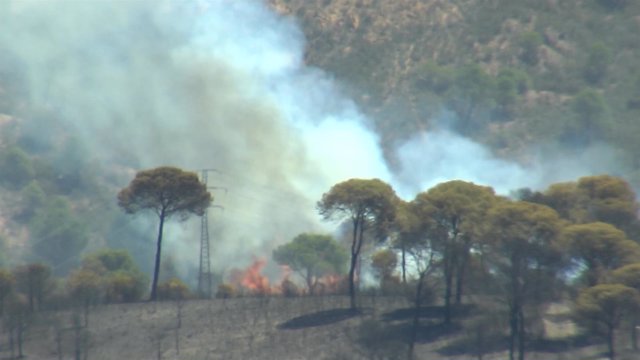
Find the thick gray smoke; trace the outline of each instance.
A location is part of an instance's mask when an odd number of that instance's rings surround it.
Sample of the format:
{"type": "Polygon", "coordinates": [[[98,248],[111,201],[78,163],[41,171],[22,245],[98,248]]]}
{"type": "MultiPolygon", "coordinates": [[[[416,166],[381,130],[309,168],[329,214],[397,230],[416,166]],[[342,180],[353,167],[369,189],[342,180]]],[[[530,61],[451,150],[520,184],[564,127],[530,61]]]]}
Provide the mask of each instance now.
{"type": "MultiPolygon", "coordinates": [[[[137,170],[168,164],[188,169],[216,168],[219,172],[209,174],[209,184],[221,188],[213,191],[223,211],[211,210],[213,265],[219,269],[251,261],[251,254],[269,256],[272,246],[288,241],[299,232],[323,229],[315,211],[315,201],[334,184],[352,177],[381,178],[391,182],[406,199],[438,182],[458,178],[495,186],[501,191],[523,186],[538,186],[545,181],[557,180],[530,175],[541,166],[529,169],[493,158],[487,150],[450,132],[420,134],[397,150],[403,168],[396,176],[389,173],[376,137],[352,102],[340,95],[328,74],[303,64],[304,38],[294,19],[280,17],[261,2],[248,0],[170,1],[6,1],[0,2],[0,49],[6,58],[2,65],[19,75],[30,107],[57,114],[53,120],[86,141],[85,145],[93,161],[130,169],[117,186],[124,186],[137,170]]],[[[199,228],[194,221],[168,228],[169,251],[181,261],[197,264],[199,228]]],[[[46,138],[46,123],[37,126],[46,138]]]]}
{"type": "MultiPolygon", "coordinates": [[[[22,77],[30,105],[57,114],[55,119],[83,139],[92,158],[107,165],[117,164],[132,167],[120,186],[126,185],[135,170],[163,165],[173,165],[187,169],[216,168],[220,173],[210,173],[209,184],[221,188],[213,191],[223,211],[212,210],[213,263],[221,266],[251,261],[250,254],[269,255],[271,246],[289,240],[299,232],[318,230],[321,225],[315,213],[315,201],[334,183],[350,177],[388,177],[375,135],[363,128],[364,121],[352,103],[339,97],[329,78],[320,71],[305,67],[302,61],[303,37],[292,19],[282,19],[256,1],[161,2],[155,1],[97,2],[54,1],[44,2],[5,2],[0,7],[0,46],[22,77]]],[[[197,264],[199,227],[192,222],[167,228],[168,252],[197,264]]],[[[46,137],[47,125],[39,127],[46,137]]]]}
{"type": "Polygon", "coordinates": [[[396,186],[404,197],[411,198],[417,193],[445,181],[453,179],[461,179],[479,184],[492,186],[499,194],[508,195],[511,191],[525,187],[541,190],[551,183],[574,180],[584,175],[603,173],[616,174],[622,167],[621,162],[616,160],[616,155],[611,148],[605,144],[594,145],[573,154],[567,154],[565,150],[560,150],[556,147],[550,146],[530,151],[527,159],[521,164],[495,157],[489,150],[476,142],[445,129],[439,129],[426,133],[418,134],[398,148],[397,151],[401,164],[400,170],[393,176],[396,186]]]}

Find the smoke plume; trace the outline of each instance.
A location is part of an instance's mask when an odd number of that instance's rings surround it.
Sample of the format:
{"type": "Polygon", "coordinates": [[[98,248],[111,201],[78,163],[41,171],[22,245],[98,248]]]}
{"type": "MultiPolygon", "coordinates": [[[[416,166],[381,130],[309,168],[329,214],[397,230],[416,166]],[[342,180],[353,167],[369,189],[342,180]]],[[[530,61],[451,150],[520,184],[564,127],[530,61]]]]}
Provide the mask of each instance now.
{"type": "MultiPolygon", "coordinates": [[[[208,178],[217,203],[223,210],[211,209],[212,263],[218,270],[251,262],[251,254],[270,256],[271,247],[291,240],[298,232],[327,230],[316,215],[315,203],[334,183],[355,177],[389,180],[406,199],[440,181],[458,178],[495,186],[501,191],[523,186],[537,186],[550,179],[539,176],[540,164],[529,168],[497,159],[479,145],[450,132],[419,134],[397,149],[402,170],[392,175],[384,160],[378,138],[352,101],[342,96],[329,74],[303,64],[304,36],[293,18],[280,17],[259,1],[215,0],[194,2],[174,1],[0,1],[0,47],[5,57],[0,66],[2,73],[10,74],[26,99],[25,126],[35,139],[46,140],[56,128],[80,138],[91,161],[105,166],[131,169],[126,176],[116,179],[116,187],[125,186],[137,170],[170,164],[188,170],[215,168],[208,178]],[[32,114],[49,113],[45,119],[32,114]]],[[[199,227],[193,221],[167,229],[168,246],[179,261],[198,265],[199,227]]]]}

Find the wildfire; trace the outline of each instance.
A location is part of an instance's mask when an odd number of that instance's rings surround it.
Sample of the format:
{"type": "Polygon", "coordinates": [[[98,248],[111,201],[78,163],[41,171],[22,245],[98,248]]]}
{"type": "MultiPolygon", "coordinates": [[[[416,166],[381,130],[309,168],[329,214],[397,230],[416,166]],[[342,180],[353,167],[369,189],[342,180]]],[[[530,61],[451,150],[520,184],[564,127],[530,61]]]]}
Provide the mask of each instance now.
{"type": "MultiPolygon", "coordinates": [[[[297,287],[290,279],[293,271],[287,266],[280,266],[281,273],[280,277],[279,285],[272,286],[268,277],[262,274],[262,272],[267,264],[266,258],[254,258],[253,262],[245,269],[235,269],[231,271],[229,280],[236,288],[252,295],[301,294],[306,293],[306,291],[297,287]]],[[[316,294],[333,294],[340,293],[344,286],[343,277],[338,275],[326,275],[318,279],[316,287],[316,294]]]]}
{"type": "Polygon", "coordinates": [[[255,294],[270,294],[272,293],[268,278],[261,273],[266,264],[266,260],[263,258],[255,258],[252,264],[247,268],[243,270],[234,270],[231,275],[231,282],[255,294]]]}

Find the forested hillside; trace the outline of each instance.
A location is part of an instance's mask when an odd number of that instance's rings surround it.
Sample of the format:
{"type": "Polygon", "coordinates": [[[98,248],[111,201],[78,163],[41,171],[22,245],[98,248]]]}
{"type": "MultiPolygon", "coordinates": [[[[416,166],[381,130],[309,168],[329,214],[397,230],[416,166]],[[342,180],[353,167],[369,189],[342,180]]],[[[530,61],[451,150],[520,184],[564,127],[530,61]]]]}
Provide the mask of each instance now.
{"type": "Polygon", "coordinates": [[[583,1],[434,0],[420,1],[329,0],[325,1],[272,0],[273,7],[283,14],[294,16],[302,26],[307,39],[305,58],[308,63],[327,70],[348,87],[348,91],[374,119],[388,147],[420,130],[431,128],[445,116],[444,109],[454,113],[451,127],[488,145],[498,153],[526,161],[534,147],[559,145],[558,151],[577,150],[602,142],[613,146],[625,160],[626,174],[635,179],[637,168],[637,138],[640,133],[640,72],[637,61],[640,50],[635,34],[640,28],[640,4],[632,1],[587,0],[583,1]]]}
{"type": "Polygon", "coordinates": [[[59,358],[69,353],[109,357],[136,342],[130,358],[310,358],[319,353],[326,358],[433,359],[448,358],[509,359],[637,358],[640,299],[640,203],[640,141],[640,2],[624,0],[303,0],[227,1],[25,2],[0,0],[0,308],[2,355],[9,357],[59,358]],[[327,336],[336,341],[336,348],[322,349],[327,336]],[[91,322],[94,316],[109,325],[101,329],[91,322]]]}

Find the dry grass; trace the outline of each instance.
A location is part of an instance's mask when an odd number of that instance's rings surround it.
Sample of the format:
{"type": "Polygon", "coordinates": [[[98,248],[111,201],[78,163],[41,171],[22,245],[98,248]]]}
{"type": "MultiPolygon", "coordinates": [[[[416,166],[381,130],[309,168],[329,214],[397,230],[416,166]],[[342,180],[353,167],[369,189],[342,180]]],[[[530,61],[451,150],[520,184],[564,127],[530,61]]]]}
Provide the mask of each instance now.
{"type": "MultiPolygon", "coordinates": [[[[128,304],[101,306],[90,310],[86,359],[360,359],[374,358],[381,359],[406,358],[403,338],[411,314],[406,310],[409,305],[404,298],[380,297],[362,297],[361,311],[354,313],[348,311],[348,298],[339,296],[322,297],[278,298],[246,298],[223,300],[197,300],[185,302],[181,308],[174,302],[128,304]],[[182,314],[180,328],[177,315],[182,314]]],[[[28,359],[74,359],[76,333],[72,330],[58,331],[72,326],[73,312],[41,313],[28,331],[24,351],[28,359]],[[56,333],[61,333],[61,350],[59,355],[56,333]]],[[[425,308],[417,352],[417,359],[450,360],[472,359],[470,352],[443,352],[467,337],[468,333],[459,325],[473,316],[472,312],[461,312],[456,325],[444,328],[439,322],[439,307],[425,308]]],[[[584,346],[572,350],[554,349],[550,352],[531,353],[526,358],[531,360],[596,359],[599,348],[584,346]]],[[[499,348],[484,356],[485,360],[505,359],[505,351],[499,348]]],[[[5,333],[2,338],[0,357],[9,358],[9,353],[5,333]]],[[[80,331],[80,348],[84,348],[80,331]]]]}

